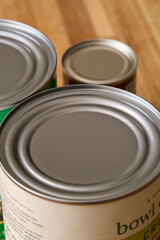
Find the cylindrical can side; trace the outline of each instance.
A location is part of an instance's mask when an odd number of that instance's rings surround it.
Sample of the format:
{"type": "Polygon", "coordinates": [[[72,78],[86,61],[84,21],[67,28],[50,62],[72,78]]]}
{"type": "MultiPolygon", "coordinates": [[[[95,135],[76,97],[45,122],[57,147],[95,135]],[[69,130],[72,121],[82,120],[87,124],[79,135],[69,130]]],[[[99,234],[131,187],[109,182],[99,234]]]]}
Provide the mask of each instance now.
{"type": "MultiPolygon", "coordinates": [[[[126,90],[132,93],[136,93],[136,72],[133,76],[121,84],[120,84],[113,86],[110,87],[116,87],[121,89],[126,90]]],[[[63,74],[63,78],[66,85],[69,85],[80,84],[82,83],[77,82],[69,77],[64,73],[63,74]]]]}
{"type": "Polygon", "coordinates": [[[134,75],[123,83],[116,86],[117,87],[121,89],[127,90],[128,91],[132,93],[136,93],[136,74],[134,74],[134,75]]]}
{"type": "Polygon", "coordinates": [[[73,204],[61,203],[45,199],[28,192],[11,181],[1,169],[0,172],[2,188],[4,215],[6,235],[6,240],[12,239],[21,240],[32,238],[52,240],[63,239],[67,240],[76,239],[74,240],[83,239],[108,240],[112,239],[119,240],[123,240],[152,239],[156,240],[160,237],[159,228],[160,214],[159,212],[160,178],[158,178],[148,186],[133,194],[112,201],[90,204],[73,204]]]}

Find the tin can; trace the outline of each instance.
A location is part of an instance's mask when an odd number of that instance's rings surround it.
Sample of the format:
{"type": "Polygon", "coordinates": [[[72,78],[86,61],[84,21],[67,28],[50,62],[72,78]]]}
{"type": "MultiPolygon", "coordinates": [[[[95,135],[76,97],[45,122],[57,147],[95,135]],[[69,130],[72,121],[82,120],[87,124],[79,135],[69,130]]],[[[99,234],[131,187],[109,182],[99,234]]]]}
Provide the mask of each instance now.
{"type": "MultiPolygon", "coordinates": [[[[0,19],[0,124],[8,113],[20,102],[29,96],[37,92],[45,90],[49,88],[55,87],[56,69],[57,59],[55,49],[47,37],[37,30],[29,26],[19,22],[4,19],[0,19]]],[[[4,230],[3,221],[0,216],[0,239],[4,239],[4,230]]],[[[0,215],[2,211],[2,207],[0,207],[0,215]]],[[[1,200],[0,203],[1,206],[1,200]]]]}
{"type": "Polygon", "coordinates": [[[94,85],[87,85],[75,85],[52,89],[30,97],[12,110],[2,123],[0,133],[1,183],[6,235],[6,240],[13,239],[20,240],[25,239],[70,240],[87,239],[102,240],[148,240],[157,240],[160,235],[160,174],[160,113],[151,105],[139,97],[126,91],[116,88],[94,85]]]}
{"type": "Polygon", "coordinates": [[[90,39],[92,40],[83,41],[76,44],[67,49],[62,58],[62,66],[64,74],[64,78],[70,82],[68,83],[78,83],[95,84],[112,86],[116,87],[135,93],[136,75],[137,61],[137,57],[134,51],[127,45],[119,41],[110,39],[90,39]]]}
{"type": "Polygon", "coordinates": [[[48,88],[55,87],[55,83],[56,69],[57,59],[55,49],[51,42],[49,41],[47,37],[37,30],[29,26],[19,22],[4,19],[0,19],[0,62],[0,124],[6,115],[13,107],[26,98],[37,92],[44,90],[48,88]]]}

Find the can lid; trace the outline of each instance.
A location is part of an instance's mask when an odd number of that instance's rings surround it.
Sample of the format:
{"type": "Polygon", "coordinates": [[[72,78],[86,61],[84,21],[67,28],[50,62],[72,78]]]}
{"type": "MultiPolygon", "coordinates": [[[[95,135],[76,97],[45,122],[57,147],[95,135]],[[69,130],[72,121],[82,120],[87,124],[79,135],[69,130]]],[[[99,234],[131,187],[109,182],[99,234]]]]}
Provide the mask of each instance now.
{"type": "Polygon", "coordinates": [[[45,87],[55,72],[56,66],[56,54],[55,49],[47,37],[37,30],[29,26],[19,22],[4,19],[0,19],[0,60],[0,109],[4,109],[13,106],[27,97],[40,90],[45,87]]]}
{"type": "Polygon", "coordinates": [[[65,76],[70,80],[74,82],[81,83],[98,84],[116,86],[124,82],[131,77],[135,73],[137,65],[137,58],[135,52],[127,45],[119,41],[114,40],[110,39],[90,39],[92,40],[83,41],[76,44],[69,48],[64,54],[62,58],[62,66],[65,76]]]}
{"type": "Polygon", "coordinates": [[[29,98],[15,108],[6,118],[1,127],[0,134],[0,155],[2,168],[10,178],[20,186],[28,191],[45,198],[59,201],[81,203],[106,201],[131,194],[145,186],[159,176],[160,168],[160,113],[151,105],[139,97],[135,95],[119,89],[104,86],[84,85],[75,85],[66,87],[54,89],[38,94],[29,98]]]}

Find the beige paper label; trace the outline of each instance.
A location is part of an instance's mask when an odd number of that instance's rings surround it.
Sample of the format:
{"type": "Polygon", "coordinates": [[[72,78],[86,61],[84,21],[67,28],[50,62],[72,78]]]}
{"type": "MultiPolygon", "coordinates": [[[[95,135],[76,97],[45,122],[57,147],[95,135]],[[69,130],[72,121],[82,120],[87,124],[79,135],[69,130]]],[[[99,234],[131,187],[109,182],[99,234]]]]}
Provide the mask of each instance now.
{"type": "Polygon", "coordinates": [[[2,188],[2,197],[6,236],[6,240],[58,240],[123,240],[159,240],[160,236],[160,178],[159,178],[146,188],[134,194],[127,197],[104,203],[96,204],[70,204],[60,203],[44,199],[27,192],[13,183],[0,169],[0,173],[2,188]]]}

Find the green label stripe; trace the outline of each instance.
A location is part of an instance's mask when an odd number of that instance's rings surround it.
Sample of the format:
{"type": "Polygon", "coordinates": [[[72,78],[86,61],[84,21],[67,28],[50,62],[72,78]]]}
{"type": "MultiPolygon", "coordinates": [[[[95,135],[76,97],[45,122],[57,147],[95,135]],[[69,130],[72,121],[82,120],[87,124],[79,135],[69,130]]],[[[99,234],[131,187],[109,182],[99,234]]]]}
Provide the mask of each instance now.
{"type": "Polygon", "coordinates": [[[52,78],[48,84],[47,85],[42,91],[47,90],[51,88],[57,87],[56,86],[56,77],[52,77],[52,78]]]}
{"type": "Polygon", "coordinates": [[[4,222],[2,222],[4,221],[0,222],[0,239],[5,239],[5,235],[4,226],[4,222]]]}
{"type": "Polygon", "coordinates": [[[130,237],[123,239],[124,240],[160,240],[160,213],[155,219],[155,220],[151,222],[148,226],[143,229],[130,237]]]}
{"type": "Polygon", "coordinates": [[[8,108],[0,111],[0,125],[1,123],[6,116],[14,107],[10,107],[12,108],[8,108]]]}

